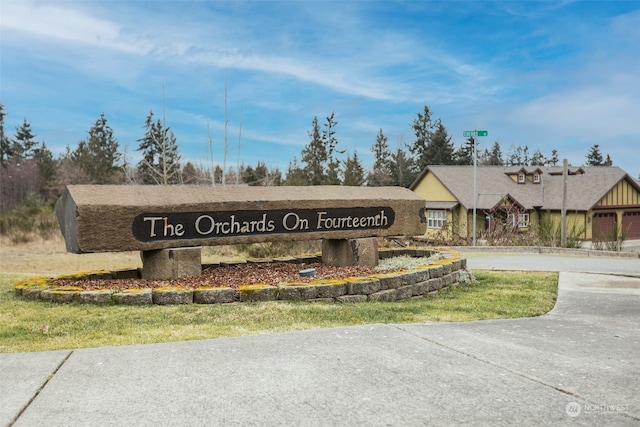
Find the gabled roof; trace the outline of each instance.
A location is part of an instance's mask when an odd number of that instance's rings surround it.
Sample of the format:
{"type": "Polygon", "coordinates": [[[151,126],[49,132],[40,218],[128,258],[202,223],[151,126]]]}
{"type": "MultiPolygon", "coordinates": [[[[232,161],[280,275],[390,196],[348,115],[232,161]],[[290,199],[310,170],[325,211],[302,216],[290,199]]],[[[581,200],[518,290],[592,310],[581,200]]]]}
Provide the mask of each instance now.
{"type": "MultiPolygon", "coordinates": [[[[491,210],[505,197],[509,197],[524,208],[528,210],[536,208],[555,210],[562,210],[563,184],[562,167],[551,167],[533,166],[527,167],[477,166],[477,177],[478,209],[491,210]],[[510,173],[516,175],[523,170],[527,173],[540,172],[542,181],[538,184],[533,183],[519,184],[509,177],[510,173]]],[[[620,168],[599,166],[597,167],[569,167],[569,175],[567,179],[567,209],[573,211],[589,211],[616,185],[622,180],[626,180],[640,192],[640,185],[620,168]]],[[[432,173],[467,210],[473,208],[473,166],[427,166],[409,188],[413,190],[428,173],[432,173]]]]}

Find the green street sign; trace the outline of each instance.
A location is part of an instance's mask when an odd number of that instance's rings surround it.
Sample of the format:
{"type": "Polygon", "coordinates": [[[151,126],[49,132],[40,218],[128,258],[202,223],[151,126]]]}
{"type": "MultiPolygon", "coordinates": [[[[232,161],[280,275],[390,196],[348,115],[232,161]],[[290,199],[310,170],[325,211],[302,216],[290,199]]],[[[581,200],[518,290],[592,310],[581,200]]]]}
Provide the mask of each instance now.
{"type": "Polygon", "coordinates": [[[470,137],[479,136],[477,137],[484,136],[488,136],[488,131],[484,130],[480,130],[478,131],[474,130],[472,131],[464,131],[463,134],[464,137],[470,137]]]}

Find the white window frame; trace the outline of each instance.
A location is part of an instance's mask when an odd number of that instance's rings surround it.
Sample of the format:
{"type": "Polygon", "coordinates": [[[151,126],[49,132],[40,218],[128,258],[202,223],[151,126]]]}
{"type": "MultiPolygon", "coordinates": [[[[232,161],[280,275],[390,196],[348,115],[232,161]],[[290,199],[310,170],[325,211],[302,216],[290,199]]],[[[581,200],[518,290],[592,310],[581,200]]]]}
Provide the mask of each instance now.
{"type": "Polygon", "coordinates": [[[536,184],[540,183],[540,175],[539,173],[535,173],[533,176],[533,183],[537,183],[536,184]]]}
{"type": "MultiPolygon", "coordinates": [[[[530,223],[530,217],[529,213],[520,213],[518,214],[517,215],[517,227],[520,228],[525,228],[529,227],[530,223]]],[[[513,227],[516,227],[516,218],[515,214],[509,214],[507,218],[507,224],[513,227]]]]}
{"type": "Polygon", "coordinates": [[[524,173],[520,172],[519,174],[518,172],[518,176],[517,180],[519,184],[524,184],[526,181],[526,175],[524,173]]]}
{"type": "Polygon", "coordinates": [[[427,227],[430,229],[442,229],[446,225],[447,217],[447,210],[429,209],[427,213],[427,227]]]}

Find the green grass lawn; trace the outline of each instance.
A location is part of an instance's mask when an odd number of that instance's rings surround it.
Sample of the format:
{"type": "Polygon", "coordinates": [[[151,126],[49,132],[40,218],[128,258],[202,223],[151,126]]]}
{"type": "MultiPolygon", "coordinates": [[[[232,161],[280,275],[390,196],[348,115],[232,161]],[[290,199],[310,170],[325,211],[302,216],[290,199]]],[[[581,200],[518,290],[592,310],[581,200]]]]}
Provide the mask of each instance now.
{"type": "Polygon", "coordinates": [[[527,317],[542,315],[553,308],[557,295],[558,274],[535,272],[500,272],[476,271],[478,283],[439,293],[436,297],[398,302],[369,302],[354,304],[339,304],[292,302],[273,302],[214,305],[146,306],[59,304],[41,301],[29,301],[16,296],[12,286],[27,276],[19,274],[0,274],[0,352],[23,352],[151,343],[215,338],[271,332],[379,323],[409,323],[476,320],[527,317]]]}

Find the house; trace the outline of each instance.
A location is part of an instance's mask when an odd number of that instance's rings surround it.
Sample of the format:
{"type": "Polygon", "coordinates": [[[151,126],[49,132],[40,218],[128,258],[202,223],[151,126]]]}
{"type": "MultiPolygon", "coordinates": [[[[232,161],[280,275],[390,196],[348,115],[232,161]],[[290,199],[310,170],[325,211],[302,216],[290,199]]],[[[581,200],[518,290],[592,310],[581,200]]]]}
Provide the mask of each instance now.
{"type": "MultiPolygon", "coordinates": [[[[501,227],[511,227],[517,230],[527,231],[544,221],[548,224],[560,224],[563,205],[564,181],[562,167],[529,166],[525,167],[487,166],[478,166],[476,172],[477,201],[476,206],[476,236],[481,237],[501,227]]],[[[567,232],[572,229],[578,239],[606,241],[613,234],[626,233],[626,239],[640,239],[640,184],[618,167],[570,167],[567,174],[565,207],[567,215],[567,232]]],[[[473,234],[474,184],[474,166],[427,166],[409,188],[426,200],[427,238],[445,235],[449,238],[460,237],[468,240],[473,234]]]]}

